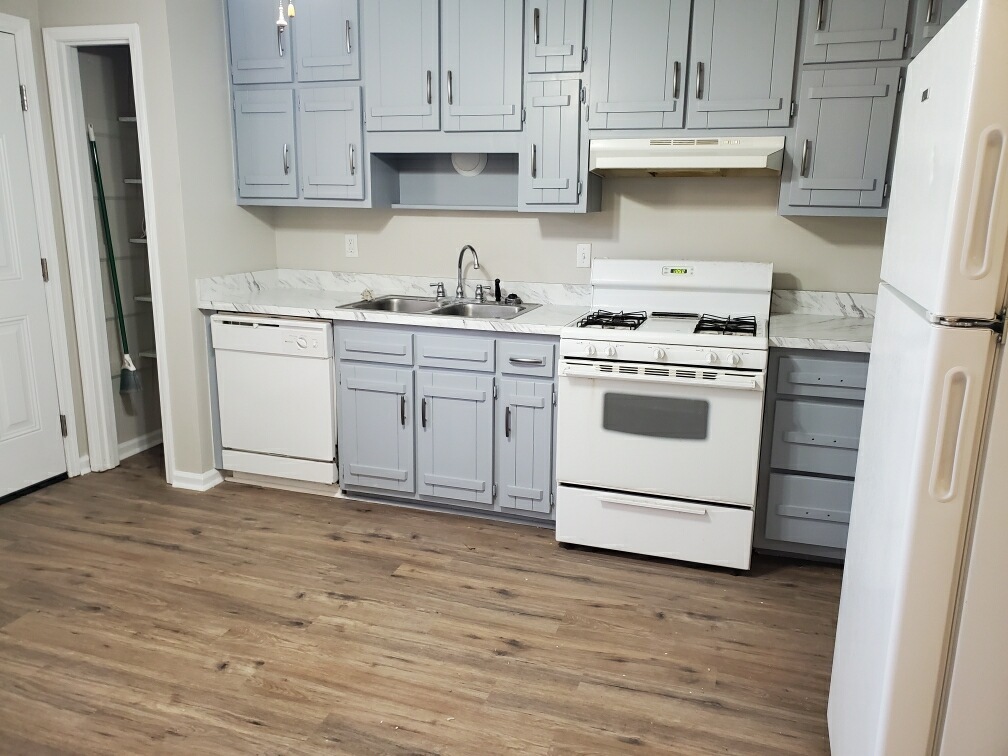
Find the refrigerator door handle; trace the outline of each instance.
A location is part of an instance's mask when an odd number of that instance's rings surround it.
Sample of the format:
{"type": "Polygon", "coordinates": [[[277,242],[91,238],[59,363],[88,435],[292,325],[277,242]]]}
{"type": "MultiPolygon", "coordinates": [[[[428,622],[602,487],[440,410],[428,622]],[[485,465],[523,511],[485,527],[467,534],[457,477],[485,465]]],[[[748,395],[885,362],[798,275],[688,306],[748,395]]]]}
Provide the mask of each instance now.
{"type": "Polygon", "coordinates": [[[952,370],[946,375],[938,423],[939,433],[936,444],[929,487],[929,492],[934,499],[943,503],[952,500],[956,496],[960,474],[960,450],[963,444],[963,435],[966,417],[967,400],[971,385],[969,377],[963,369],[957,368],[952,370]]]}
{"type": "Polygon", "coordinates": [[[966,235],[960,267],[961,272],[965,277],[975,280],[983,278],[990,273],[994,255],[1003,255],[1008,234],[1008,221],[1003,196],[1008,188],[1003,186],[1006,172],[1005,133],[997,126],[992,126],[982,133],[975,168],[969,215],[966,228],[966,235]]]}

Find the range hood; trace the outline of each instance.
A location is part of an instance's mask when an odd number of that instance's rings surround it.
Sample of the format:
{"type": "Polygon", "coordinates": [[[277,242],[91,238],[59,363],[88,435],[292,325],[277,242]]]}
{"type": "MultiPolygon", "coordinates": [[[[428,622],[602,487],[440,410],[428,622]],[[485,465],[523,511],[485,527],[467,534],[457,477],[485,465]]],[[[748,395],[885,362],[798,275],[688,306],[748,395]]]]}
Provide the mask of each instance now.
{"type": "Polygon", "coordinates": [[[783,136],[765,137],[719,137],[642,139],[638,138],[591,139],[589,171],[602,176],[683,176],[780,175],[782,166],[785,141],[783,136]]]}

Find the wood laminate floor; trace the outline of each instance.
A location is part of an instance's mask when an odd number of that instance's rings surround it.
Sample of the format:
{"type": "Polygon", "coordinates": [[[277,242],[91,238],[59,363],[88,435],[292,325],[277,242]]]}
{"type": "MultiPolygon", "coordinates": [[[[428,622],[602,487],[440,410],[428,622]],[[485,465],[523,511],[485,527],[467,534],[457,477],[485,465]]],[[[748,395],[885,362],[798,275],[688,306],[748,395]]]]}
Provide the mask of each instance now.
{"type": "Polygon", "coordinates": [[[70,480],[0,506],[0,750],[6,753],[348,753],[559,754],[564,753],[827,754],[825,710],[841,573],[838,568],[758,558],[748,574],[557,546],[550,530],[225,484],[204,495],[173,490],[163,483],[159,455],[145,452],[112,471],[70,480]]]}

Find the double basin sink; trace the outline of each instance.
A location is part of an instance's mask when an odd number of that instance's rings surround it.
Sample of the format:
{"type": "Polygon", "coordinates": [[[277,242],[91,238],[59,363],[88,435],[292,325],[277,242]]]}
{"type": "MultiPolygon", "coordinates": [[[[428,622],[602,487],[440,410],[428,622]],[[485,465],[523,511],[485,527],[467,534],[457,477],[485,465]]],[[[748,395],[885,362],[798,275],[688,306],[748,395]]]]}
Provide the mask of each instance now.
{"type": "Polygon", "coordinates": [[[357,302],[344,306],[345,309],[440,316],[486,319],[510,320],[541,305],[535,304],[502,304],[494,302],[463,301],[420,297],[398,296],[392,295],[357,302]]]}

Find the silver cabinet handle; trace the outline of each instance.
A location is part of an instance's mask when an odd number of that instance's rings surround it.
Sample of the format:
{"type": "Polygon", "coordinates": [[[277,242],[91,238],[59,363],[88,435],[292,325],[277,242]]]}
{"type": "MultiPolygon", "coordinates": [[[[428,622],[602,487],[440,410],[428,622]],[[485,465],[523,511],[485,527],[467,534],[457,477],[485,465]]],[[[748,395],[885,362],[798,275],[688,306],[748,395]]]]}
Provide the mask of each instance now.
{"type": "Polygon", "coordinates": [[[535,7],[533,14],[533,38],[535,46],[540,44],[540,9],[535,7]]]}
{"type": "Polygon", "coordinates": [[[348,18],[345,23],[345,34],[346,50],[347,54],[351,54],[351,22],[348,18]]]}
{"type": "Polygon", "coordinates": [[[406,426],[406,396],[401,394],[400,409],[401,421],[401,425],[404,429],[406,426]]]}
{"type": "Polygon", "coordinates": [[[449,105],[453,104],[453,75],[451,70],[448,70],[447,75],[447,87],[448,103],[449,105]]]}
{"type": "Polygon", "coordinates": [[[277,29],[278,45],[279,55],[281,58],[284,56],[283,35],[286,27],[277,25],[277,29]]]}
{"type": "Polygon", "coordinates": [[[934,0],[929,0],[927,8],[926,17],[926,23],[929,24],[933,23],[934,18],[935,2],[934,0]]]}
{"type": "Polygon", "coordinates": [[[697,73],[696,96],[697,100],[703,99],[704,85],[704,63],[701,61],[697,63],[697,73]]]}
{"type": "Polygon", "coordinates": [[[422,400],[421,409],[421,416],[422,428],[427,429],[427,401],[425,396],[422,400]]]}
{"type": "Polygon", "coordinates": [[[544,358],[509,357],[509,362],[513,365],[540,366],[544,366],[544,358]]]}
{"type": "Polygon", "coordinates": [[[821,31],[823,29],[824,15],[825,4],[826,0],[819,0],[818,5],[818,9],[816,29],[817,31],[821,31]]]}
{"type": "Polygon", "coordinates": [[[673,69],[673,99],[675,100],[679,99],[680,93],[680,70],[681,66],[679,61],[675,61],[673,69]]]}
{"type": "Polygon", "coordinates": [[[800,170],[800,177],[807,178],[808,158],[808,154],[810,143],[810,139],[805,139],[803,146],[800,170]]]}
{"type": "Polygon", "coordinates": [[[349,168],[351,176],[355,176],[356,172],[355,151],[355,147],[352,143],[349,146],[349,168]]]}
{"type": "Polygon", "coordinates": [[[432,104],[432,74],[431,70],[426,70],[426,98],[427,104],[432,104]]]}
{"type": "Polygon", "coordinates": [[[509,404],[505,410],[505,437],[510,439],[511,435],[511,408],[509,404]]]}
{"type": "Polygon", "coordinates": [[[290,169],[289,146],[286,142],[283,147],[283,158],[284,174],[289,176],[290,169]]]}
{"type": "Polygon", "coordinates": [[[537,175],[537,168],[536,164],[537,160],[537,154],[536,145],[533,143],[531,146],[531,177],[536,179],[537,175]]]}

